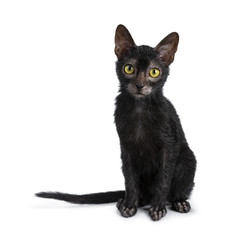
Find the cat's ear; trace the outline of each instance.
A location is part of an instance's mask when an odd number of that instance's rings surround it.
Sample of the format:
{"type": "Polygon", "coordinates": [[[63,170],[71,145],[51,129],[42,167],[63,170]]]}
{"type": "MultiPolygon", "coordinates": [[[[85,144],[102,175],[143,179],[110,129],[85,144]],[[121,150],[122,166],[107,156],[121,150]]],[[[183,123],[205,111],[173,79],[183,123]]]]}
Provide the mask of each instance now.
{"type": "Polygon", "coordinates": [[[131,35],[125,26],[119,24],[116,30],[115,37],[115,53],[119,59],[123,58],[123,56],[129,54],[131,48],[136,47],[136,45],[131,35]]]}
{"type": "Polygon", "coordinates": [[[158,56],[165,65],[168,66],[174,61],[174,56],[177,50],[179,40],[179,36],[178,33],[174,32],[172,32],[159,43],[155,48],[155,49],[158,53],[158,56]]]}

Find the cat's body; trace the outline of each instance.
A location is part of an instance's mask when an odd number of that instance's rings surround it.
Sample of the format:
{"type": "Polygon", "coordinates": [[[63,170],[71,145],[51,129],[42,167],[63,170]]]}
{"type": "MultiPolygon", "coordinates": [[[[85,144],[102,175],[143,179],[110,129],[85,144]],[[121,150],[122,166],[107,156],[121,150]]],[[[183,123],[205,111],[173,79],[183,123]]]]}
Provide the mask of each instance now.
{"type": "Polygon", "coordinates": [[[134,216],[139,206],[150,205],[149,214],[153,220],[158,220],[166,214],[166,204],[171,203],[174,210],[181,212],[188,212],[190,209],[190,204],[186,201],[190,194],[194,185],[193,181],[196,167],[196,161],[193,153],[190,149],[187,142],[177,114],[172,104],[163,96],[162,88],[167,78],[169,71],[169,66],[174,58],[178,43],[178,37],[177,33],[172,33],[159,43],[155,49],[147,46],[136,46],[129,32],[123,25],[119,25],[116,31],[115,40],[115,52],[118,58],[117,65],[117,74],[120,81],[120,93],[116,99],[115,121],[118,134],[120,139],[121,155],[123,166],[122,168],[125,180],[125,191],[120,191],[113,193],[104,193],[85,195],[73,195],[57,193],[40,193],[38,196],[58,199],[78,203],[98,203],[115,201],[119,198],[117,206],[122,216],[127,217],[134,216]]]}

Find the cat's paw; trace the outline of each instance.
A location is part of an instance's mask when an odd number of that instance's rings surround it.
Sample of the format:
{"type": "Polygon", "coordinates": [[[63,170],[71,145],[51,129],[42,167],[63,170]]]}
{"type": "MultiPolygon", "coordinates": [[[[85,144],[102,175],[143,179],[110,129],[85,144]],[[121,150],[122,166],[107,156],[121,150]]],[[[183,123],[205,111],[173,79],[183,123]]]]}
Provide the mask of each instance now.
{"type": "Polygon", "coordinates": [[[189,203],[190,202],[184,201],[176,201],[178,202],[174,202],[172,205],[173,209],[174,210],[181,213],[186,213],[190,211],[191,207],[189,203]]]}
{"type": "Polygon", "coordinates": [[[137,211],[137,207],[133,206],[134,207],[128,207],[126,206],[124,201],[123,199],[119,199],[118,204],[117,202],[117,207],[120,212],[122,216],[128,218],[126,217],[131,217],[135,215],[137,211]]]}
{"type": "Polygon", "coordinates": [[[151,218],[153,221],[157,221],[159,220],[166,215],[167,211],[165,207],[164,208],[160,208],[156,206],[157,207],[151,207],[149,210],[149,214],[151,218]]]}

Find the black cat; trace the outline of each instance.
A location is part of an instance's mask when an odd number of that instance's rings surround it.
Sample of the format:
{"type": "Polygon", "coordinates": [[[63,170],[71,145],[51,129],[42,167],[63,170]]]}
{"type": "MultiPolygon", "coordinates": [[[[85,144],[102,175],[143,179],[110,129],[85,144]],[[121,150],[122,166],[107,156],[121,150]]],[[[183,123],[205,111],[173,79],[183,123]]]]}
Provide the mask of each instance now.
{"type": "Polygon", "coordinates": [[[123,25],[119,25],[116,30],[115,39],[115,53],[118,58],[116,65],[117,74],[120,82],[120,93],[116,99],[115,121],[120,141],[122,164],[122,168],[125,180],[125,191],[108,192],[82,195],[77,195],[54,192],[44,192],[35,194],[40,197],[51,198],[67,201],[74,203],[106,203],[119,201],[117,206],[122,216],[126,217],[130,217],[136,214],[138,207],[150,205],[149,212],[151,218],[156,221],[162,218],[167,213],[166,208],[166,203],[171,203],[173,209],[184,214],[190,210],[190,204],[186,201],[189,197],[194,185],[194,178],[196,167],[196,160],[194,155],[189,147],[182,129],[179,118],[172,104],[163,95],[163,87],[169,73],[169,65],[173,62],[175,53],[177,49],[179,38],[178,34],[174,32],[170,34],[165,38],[154,48],[147,46],[136,46],[134,41],[129,32],[123,25]]]}

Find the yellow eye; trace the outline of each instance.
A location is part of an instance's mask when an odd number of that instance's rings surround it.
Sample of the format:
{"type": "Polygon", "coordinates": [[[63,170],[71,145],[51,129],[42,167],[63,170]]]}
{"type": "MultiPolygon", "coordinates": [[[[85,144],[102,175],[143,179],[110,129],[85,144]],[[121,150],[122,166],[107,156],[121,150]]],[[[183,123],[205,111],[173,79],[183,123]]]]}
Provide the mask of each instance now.
{"type": "Polygon", "coordinates": [[[125,65],[124,70],[128,75],[129,73],[129,75],[134,73],[134,68],[131,64],[127,64],[128,65],[125,65]]]}
{"type": "Polygon", "coordinates": [[[160,72],[157,68],[152,68],[154,69],[151,69],[149,73],[151,77],[155,78],[159,76],[160,72]]]}

